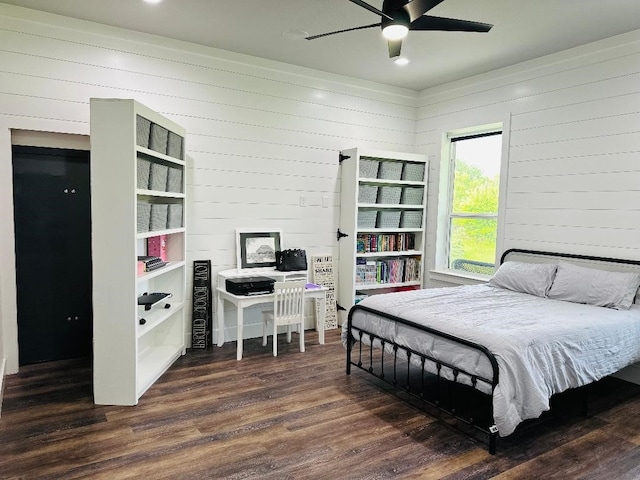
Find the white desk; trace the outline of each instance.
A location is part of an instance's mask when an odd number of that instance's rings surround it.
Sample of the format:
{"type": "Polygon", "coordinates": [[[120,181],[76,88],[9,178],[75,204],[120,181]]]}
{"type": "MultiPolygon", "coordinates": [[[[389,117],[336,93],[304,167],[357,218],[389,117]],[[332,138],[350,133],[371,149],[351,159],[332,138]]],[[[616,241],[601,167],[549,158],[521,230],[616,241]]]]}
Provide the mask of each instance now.
{"type": "MultiPolygon", "coordinates": [[[[232,294],[226,291],[226,279],[247,276],[264,276],[272,278],[278,281],[306,278],[306,271],[300,272],[281,272],[274,270],[267,270],[258,269],[250,272],[239,272],[235,270],[222,271],[218,274],[217,301],[216,318],[218,327],[217,344],[220,348],[224,343],[224,300],[236,305],[237,313],[236,321],[237,325],[237,360],[242,359],[243,343],[244,309],[257,304],[268,304],[273,302],[273,294],[266,294],[245,296],[232,294]]],[[[319,299],[319,317],[316,322],[316,329],[319,333],[319,343],[324,345],[324,331],[326,308],[326,286],[321,288],[309,289],[305,291],[305,299],[319,299]]]]}

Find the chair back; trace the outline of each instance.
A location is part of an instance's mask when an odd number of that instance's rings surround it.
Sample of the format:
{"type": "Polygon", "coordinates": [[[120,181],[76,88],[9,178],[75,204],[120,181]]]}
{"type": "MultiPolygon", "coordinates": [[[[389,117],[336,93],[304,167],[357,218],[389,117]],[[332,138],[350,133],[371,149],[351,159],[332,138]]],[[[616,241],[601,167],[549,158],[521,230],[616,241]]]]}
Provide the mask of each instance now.
{"type": "Polygon", "coordinates": [[[274,301],[273,312],[274,320],[277,325],[287,325],[300,323],[304,318],[304,297],[306,281],[301,281],[275,282],[274,287],[274,301]]]}

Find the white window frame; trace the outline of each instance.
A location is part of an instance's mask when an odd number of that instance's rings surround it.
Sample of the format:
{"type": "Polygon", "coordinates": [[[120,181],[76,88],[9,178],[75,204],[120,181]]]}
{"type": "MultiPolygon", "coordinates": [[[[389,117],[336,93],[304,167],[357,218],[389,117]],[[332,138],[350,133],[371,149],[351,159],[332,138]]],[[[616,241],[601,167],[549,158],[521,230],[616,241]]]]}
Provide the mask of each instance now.
{"type": "Polygon", "coordinates": [[[440,172],[438,190],[438,216],[436,228],[436,239],[434,267],[429,273],[429,279],[444,282],[458,284],[472,284],[485,281],[491,276],[450,269],[448,265],[449,255],[449,226],[451,215],[453,193],[454,169],[452,154],[452,139],[463,136],[476,135],[498,131],[502,131],[502,153],[499,186],[499,201],[497,217],[496,248],[496,255],[495,262],[497,266],[503,249],[504,237],[504,225],[508,171],[508,162],[510,121],[510,117],[500,122],[496,122],[487,124],[443,132],[441,138],[440,172]]]}

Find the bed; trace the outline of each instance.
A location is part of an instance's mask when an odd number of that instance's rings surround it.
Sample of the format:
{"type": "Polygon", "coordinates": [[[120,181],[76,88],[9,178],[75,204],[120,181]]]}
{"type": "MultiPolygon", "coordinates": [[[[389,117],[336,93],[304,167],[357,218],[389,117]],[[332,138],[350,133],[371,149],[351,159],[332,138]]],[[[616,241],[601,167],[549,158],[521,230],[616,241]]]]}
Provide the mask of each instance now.
{"type": "Polygon", "coordinates": [[[549,408],[552,395],[592,383],[640,360],[640,307],[637,303],[640,280],[640,261],[513,249],[504,253],[499,270],[487,284],[416,290],[370,296],[351,308],[343,328],[347,375],[356,367],[416,398],[473,432],[480,432],[488,441],[489,452],[495,453],[497,438],[510,435],[524,420],[536,418],[549,408]]]}

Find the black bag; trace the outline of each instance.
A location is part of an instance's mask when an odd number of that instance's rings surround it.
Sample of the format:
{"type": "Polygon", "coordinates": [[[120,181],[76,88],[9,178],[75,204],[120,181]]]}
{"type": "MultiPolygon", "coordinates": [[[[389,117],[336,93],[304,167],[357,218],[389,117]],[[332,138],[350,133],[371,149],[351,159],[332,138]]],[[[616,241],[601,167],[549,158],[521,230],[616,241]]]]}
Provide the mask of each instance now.
{"type": "Polygon", "coordinates": [[[307,270],[307,262],[305,250],[299,249],[286,249],[282,251],[276,251],[276,270],[283,271],[298,271],[307,270]]]}

